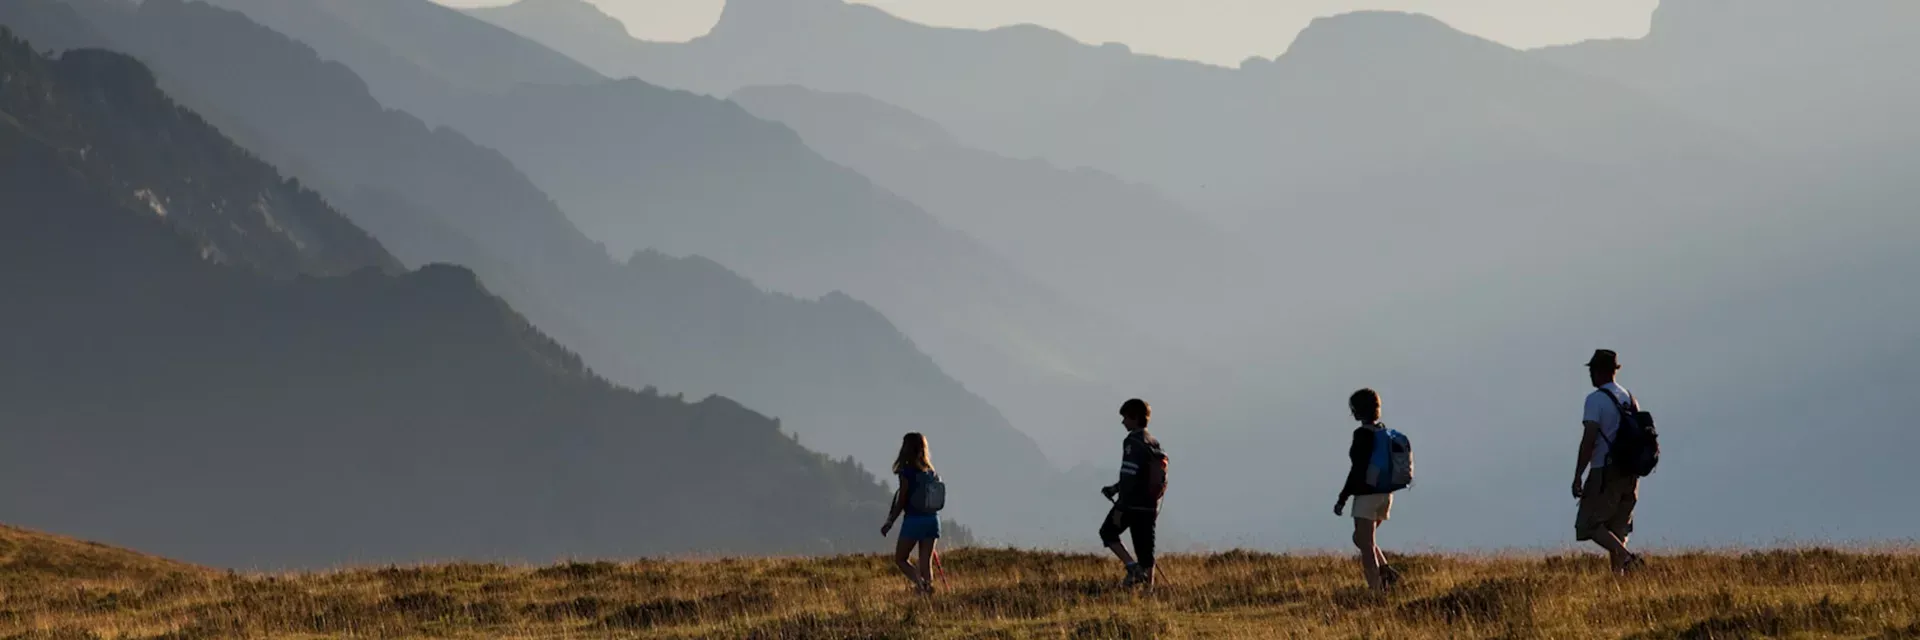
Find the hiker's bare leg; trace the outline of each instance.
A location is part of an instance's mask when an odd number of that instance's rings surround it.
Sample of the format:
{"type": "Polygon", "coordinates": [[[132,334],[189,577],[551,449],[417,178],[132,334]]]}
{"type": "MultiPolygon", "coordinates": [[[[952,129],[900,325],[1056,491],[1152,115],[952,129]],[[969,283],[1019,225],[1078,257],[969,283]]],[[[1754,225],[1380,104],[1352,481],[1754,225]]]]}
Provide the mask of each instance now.
{"type": "Polygon", "coordinates": [[[1108,545],[1107,548],[1126,565],[1134,565],[1135,559],[1122,542],[1115,542],[1108,545]]]}
{"type": "Polygon", "coordinates": [[[1385,589],[1380,569],[1383,557],[1376,543],[1376,533],[1378,522],[1363,518],[1354,518],[1353,542],[1360,552],[1360,559],[1367,584],[1372,590],[1380,591],[1385,589]]]}
{"type": "Polygon", "coordinates": [[[1623,569],[1631,554],[1622,539],[1604,527],[1597,527],[1592,536],[1592,540],[1609,554],[1611,568],[1617,572],[1623,569]]]}
{"type": "Polygon", "coordinates": [[[1099,535],[1109,550],[1126,565],[1131,566],[1135,564],[1135,558],[1122,543],[1120,536],[1126,530],[1124,514],[1117,506],[1110,510],[1099,531],[1099,535]]]}
{"type": "Polygon", "coordinates": [[[919,542],[919,578],[928,585],[932,585],[932,557],[936,550],[937,539],[926,539],[919,542]]]}
{"type": "Polygon", "coordinates": [[[918,541],[904,538],[900,538],[896,544],[895,562],[898,569],[903,575],[916,583],[920,581],[917,569],[910,563],[909,556],[918,541]]]}
{"type": "Polygon", "coordinates": [[[1383,549],[1379,546],[1377,538],[1379,528],[1384,525],[1384,521],[1376,521],[1374,524],[1375,537],[1374,552],[1377,566],[1384,568],[1388,566],[1388,562],[1383,549]]]}
{"type": "Polygon", "coordinates": [[[1383,550],[1379,545],[1377,539],[1378,528],[1383,525],[1383,522],[1376,522],[1375,527],[1376,534],[1374,547],[1375,551],[1376,564],[1380,569],[1383,575],[1384,581],[1384,575],[1390,566],[1383,550]]]}

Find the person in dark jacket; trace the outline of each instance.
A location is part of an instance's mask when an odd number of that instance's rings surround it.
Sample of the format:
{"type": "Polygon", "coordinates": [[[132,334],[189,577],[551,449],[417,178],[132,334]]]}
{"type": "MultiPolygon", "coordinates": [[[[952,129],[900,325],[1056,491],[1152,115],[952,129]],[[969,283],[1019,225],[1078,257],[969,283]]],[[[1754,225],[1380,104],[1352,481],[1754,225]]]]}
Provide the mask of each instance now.
{"type": "Polygon", "coordinates": [[[1377,544],[1378,527],[1387,520],[1392,504],[1392,494],[1379,492],[1365,482],[1366,471],[1374,452],[1378,432],[1386,428],[1381,421],[1381,399],[1373,389],[1362,389],[1350,395],[1349,406],[1352,416],[1361,423],[1353,432],[1348,454],[1351,467],[1333,510],[1336,516],[1342,515],[1349,499],[1353,499],[1352,517],[1354,526],[1352,540],[1360,552],[1360,560],[1367,583],[1372,590],[1383,591],[1397,584],[1401,575],[1388,564],[1383,552],[1377,544]]]}
{"type": "Polygon", "coordinates": [[[1166,484],[1166,458],[1158,442],[1147,430],[1152,408],[1145,402],[1138,398],[1125,401],[1119,411],[1128,434],[1123,443],[1123,455],[1118,482],[1102,489],[1102,493],[1115,503],[1099,531],[1100,540],[1127,566],[1126,586],[1152,585],[1154,578],[1154,562],[1155,526],[1166,484]],[[1137,560],[1121,542],[1120,535],[1130,530],[1137,560]]]}

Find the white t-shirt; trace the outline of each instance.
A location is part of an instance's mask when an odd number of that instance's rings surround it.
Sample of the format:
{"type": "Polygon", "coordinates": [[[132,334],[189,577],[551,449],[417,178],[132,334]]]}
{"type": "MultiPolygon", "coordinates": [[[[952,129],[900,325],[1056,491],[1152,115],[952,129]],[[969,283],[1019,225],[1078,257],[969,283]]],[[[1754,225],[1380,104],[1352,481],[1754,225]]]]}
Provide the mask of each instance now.
{"type": "Polygon", "coordinates": [[[1604,467],[1610,448],[1609,441],[1615,437],[1620,423],[1620,413],[1614,399],[1603,390],[1610,390],[1623,403],[1631,404],[1631,394],[1617,383],[1608,383],[1589,394],[1586,399],[1582,419],[1583,423],[1589,422],[1598,423],[1602,437],[1597,441],[1590,464],[1590,468],[1597,469],[1604,467]]]}

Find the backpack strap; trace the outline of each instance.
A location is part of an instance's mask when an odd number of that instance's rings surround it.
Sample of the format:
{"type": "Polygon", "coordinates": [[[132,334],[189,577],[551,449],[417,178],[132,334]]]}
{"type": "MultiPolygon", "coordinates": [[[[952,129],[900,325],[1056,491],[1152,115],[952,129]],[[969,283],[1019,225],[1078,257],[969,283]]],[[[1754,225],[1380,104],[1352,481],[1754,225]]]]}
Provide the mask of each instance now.
{"type": "MultiPolygon", "coordinates": [[[[1615,408],[1621,422],[1626,420],[1627,407],[1621,403],[1618,396],[1604,386],[1597,387],[1597,391],[1604,393],[1608,397],[1615,408]]],[[[1611,455],[1611,449],[1614,439],[1608,437],[1604,430],[1599,430],[1599,434],[1604,441],[1609,445],[1609,455],[1611,455]]],[[[1617,434],[1618,425],[1616,425],[1616,432],[1617,434]]],[[[1628,399],[1632,399],[1631,393],[1628,399]]],[[[1633,400],[1636,404],[1638,400],[1633,400]]]]}
{"type": "MultiPolygon", "coordinates": [[[[1600,386],[1597,390],[1605,393],[1613,402],[1622,424],[1626,422],[1629,410],[1637,414],[1639,410],[1637,399],[1629,391],[1628,396],[1628,404],[1621,403],[1618,397],[1610,390],[1600,386]]],[[[1602,429],[1598,435],[1609,445],[1608,457],[1611,457],[1614,444],[1614,438],[1609,438],[1602,429]]],[[[1617,435],[1618,425],[1615,430],[1617,435]]]]}
{"type": "MultiPolygon", "coordinates": [[[[1612,401],[1617,410],[1624,410],[1626,404],[1621,402],[1620,398],[1610,390],[1603,386],[1597,388],[1597,390],[1606,394],[1612,401]]],[[[1634,400],[1629,392],[1628,399],[1636,404],[1638,400],[1634,400]]]]}

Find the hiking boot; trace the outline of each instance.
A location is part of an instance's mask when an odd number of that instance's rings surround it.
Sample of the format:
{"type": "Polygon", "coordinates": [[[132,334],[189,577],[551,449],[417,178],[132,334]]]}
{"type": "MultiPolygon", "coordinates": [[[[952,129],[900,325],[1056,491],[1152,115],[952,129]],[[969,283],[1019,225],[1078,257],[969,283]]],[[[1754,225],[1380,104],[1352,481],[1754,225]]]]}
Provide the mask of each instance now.
{"type": "Polygon", "coordinates": [[[1152,567],[1137,566],[1129,569],[1128,574],[1122,586],[1130,588],[1143,585],[1152,586],[1153,582],[1152,567]]]}
{"type": "Polygon", "coordinates": [[[1398,570],[1391,566],[1381,566],[1380,571],[1383,586],[1390,589],[1395,588],[1402,582],[1402,575],[1398,570]]]}
{"type": "Polygon", "coordinates": [[[1637,573],[1647,568],[1647,564],[1644,557],[1638,554],[1629,554],[1628,559],[1621,565],[1620,574],[1628,574],[1637,573]]]}
{"type": "Polygon", "coordinates": [[[935,592],[935,587],[931,581],[920,581],[915,584],[913,589],[915,593],[922,595],[933,595],[935,592]]]}

